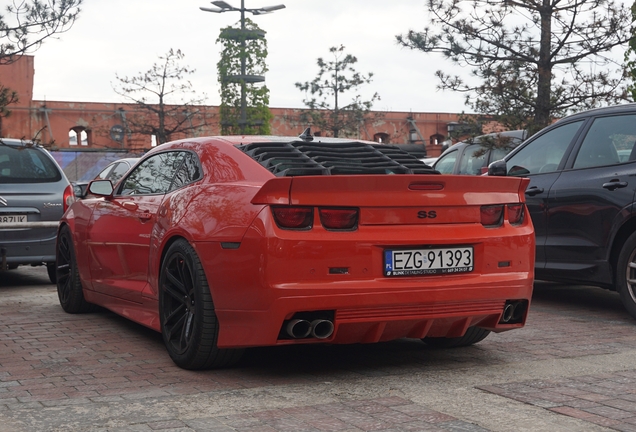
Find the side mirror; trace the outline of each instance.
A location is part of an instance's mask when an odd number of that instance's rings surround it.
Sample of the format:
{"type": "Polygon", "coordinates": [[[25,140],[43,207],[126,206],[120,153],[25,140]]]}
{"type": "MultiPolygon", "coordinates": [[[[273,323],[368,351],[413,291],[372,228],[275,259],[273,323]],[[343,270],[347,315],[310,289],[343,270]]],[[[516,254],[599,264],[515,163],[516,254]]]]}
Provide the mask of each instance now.
{"type": "Polygon", "coordinates": [[[73,183],[73,187],[75,196],[78,200],[79,199],[85,198],[86,194],[86,189],[88,185],[87,183],[73,183]]]}
{"type": "Polygon", "coordinates": [[[488,176],[506,176],[507,174],[507,169],[506,162],[503,160],[497,160],[499,161],[492,162],[488,167],[488,176]]]}
{"type": "Polygon", "coordinates": [[[110,196],[114,189],[112,183],[108,180],[95,180],[90,182],[87,189],[89,193],[98,196],[110,196]]]}

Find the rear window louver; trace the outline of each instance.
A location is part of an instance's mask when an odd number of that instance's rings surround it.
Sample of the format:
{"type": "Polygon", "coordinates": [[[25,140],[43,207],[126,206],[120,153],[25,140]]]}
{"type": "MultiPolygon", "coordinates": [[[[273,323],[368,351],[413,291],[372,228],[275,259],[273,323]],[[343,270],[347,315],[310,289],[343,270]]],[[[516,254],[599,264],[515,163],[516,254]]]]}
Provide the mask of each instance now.
{"type": "Polygon", "coordinates": [[[344,174],[431,174],[437,172],[414,156],[396,146],[367,144],[360,142],[330,143],[309,143],[302,141],[293,142],[255,143],[236,146],[277,176],[333,175],[344,174]]]}

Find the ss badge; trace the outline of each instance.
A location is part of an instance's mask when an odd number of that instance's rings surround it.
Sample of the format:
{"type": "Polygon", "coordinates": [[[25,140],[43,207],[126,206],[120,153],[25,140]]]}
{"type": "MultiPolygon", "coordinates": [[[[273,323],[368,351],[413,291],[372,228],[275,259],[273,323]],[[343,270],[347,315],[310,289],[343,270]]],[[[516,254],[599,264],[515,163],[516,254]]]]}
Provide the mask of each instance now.
{"type": "Polygon", "coordinates": [[[425,218],[432,219],[433,219],[437,217],[436,211],[434,210],[429,211],[421,210],[423,211],[418,211],[418,218],[427,219],[425,218]]]}

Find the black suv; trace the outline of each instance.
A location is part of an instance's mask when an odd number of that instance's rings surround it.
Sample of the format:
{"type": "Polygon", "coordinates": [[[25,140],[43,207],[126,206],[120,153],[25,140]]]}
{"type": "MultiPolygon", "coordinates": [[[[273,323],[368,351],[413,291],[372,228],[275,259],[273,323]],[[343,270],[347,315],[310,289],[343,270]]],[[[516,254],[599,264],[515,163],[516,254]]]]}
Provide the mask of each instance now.
{"type": "Polygon", "coordinates": [[[598,286],[619,292],[624,305],[631,315],[636,318],[636,211],[635,207],[636,178],[636,103],[591,110],[566,117],[537,133],[500,161],[492,163],[489,167],[489,175],[525,176],[531,180],[526,192],[527,205],[535,228],[536,238],[536,258],[535,279],[567,283],[598,286]]]}

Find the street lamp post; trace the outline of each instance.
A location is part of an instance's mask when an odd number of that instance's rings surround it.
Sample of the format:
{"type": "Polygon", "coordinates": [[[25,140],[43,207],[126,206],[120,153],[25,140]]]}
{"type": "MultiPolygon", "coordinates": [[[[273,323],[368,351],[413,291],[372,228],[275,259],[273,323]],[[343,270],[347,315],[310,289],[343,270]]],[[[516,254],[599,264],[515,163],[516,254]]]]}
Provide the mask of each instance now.
{"type": "Polygon", "coordinates": [[[240,11],[241,15],[240,21],[241,25],[240,33],[233,35],[240,38],[241,46],[241,67],[240,76],[231,78],[239,81],[241,85],[241,108],[239,124],[242,134],[248,122],[247,119],[246,86],[246,82],[254,83],[264,81],[264,77],[252,75],[246,76],[246,65],[245,52],[247,35],[245,27],[245,12],[249,12],[255,15],[261,15],[285,8],[285,5],[281,4],[272,6],[267,6],[256,8],[246,8],[244,5],[244,0],[241,0],[241,8],[234,7],[224,1],[211,1],[215,8],[204,7],[200,7],[200,10],[208,12],[221,13],[231,11],[240,11]]]}

